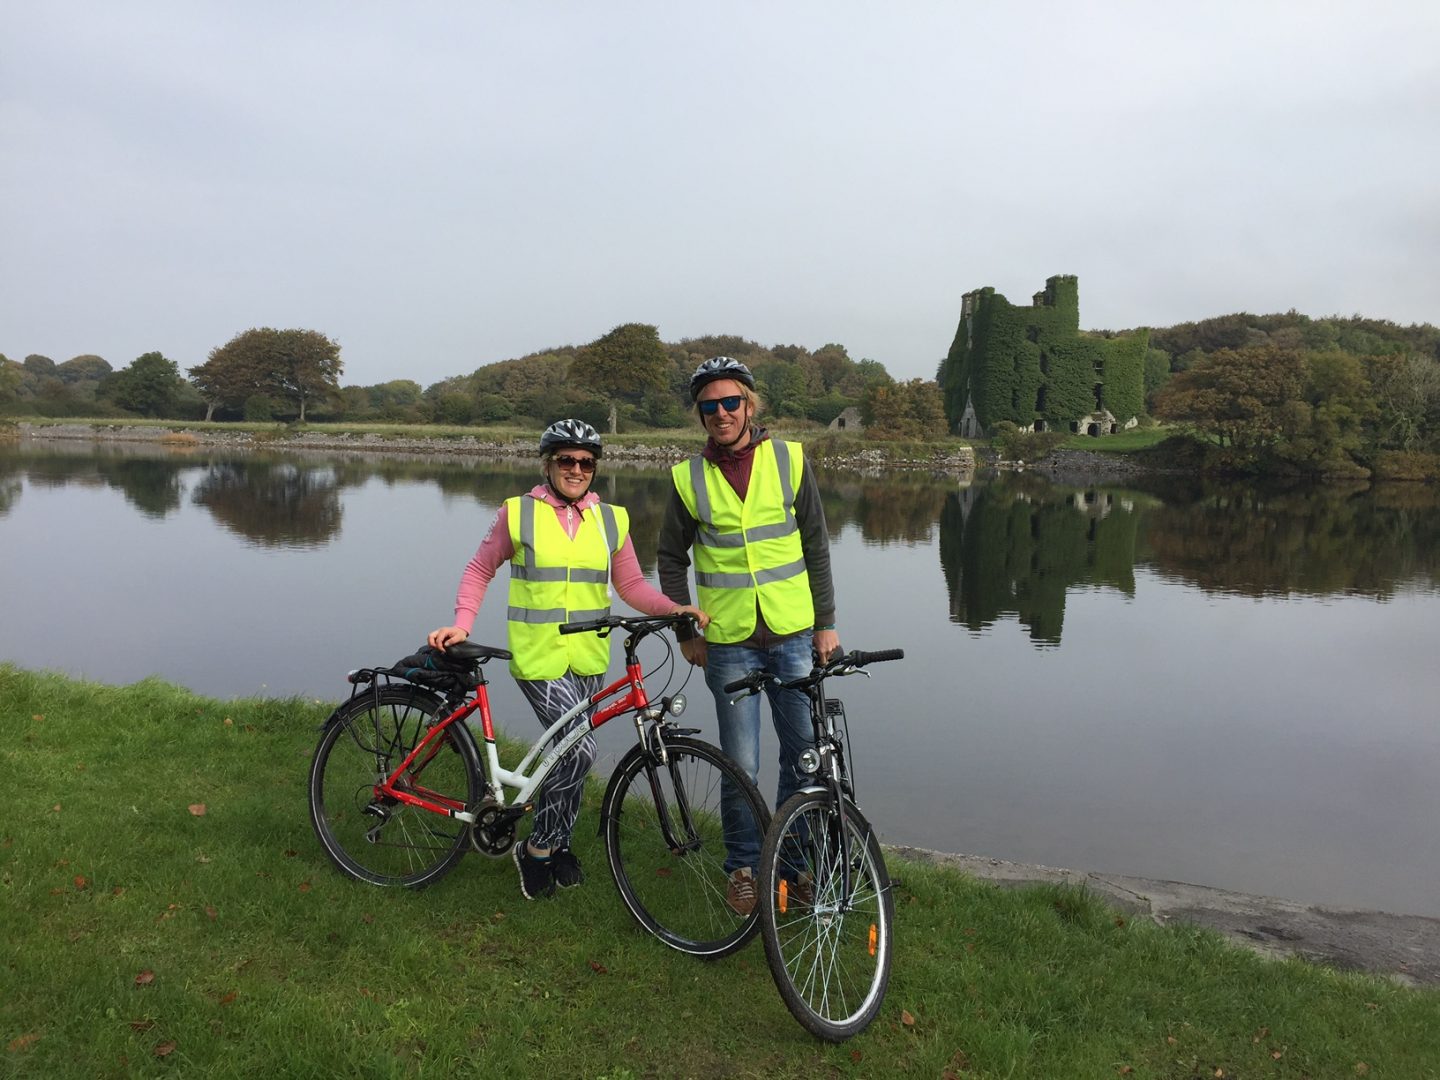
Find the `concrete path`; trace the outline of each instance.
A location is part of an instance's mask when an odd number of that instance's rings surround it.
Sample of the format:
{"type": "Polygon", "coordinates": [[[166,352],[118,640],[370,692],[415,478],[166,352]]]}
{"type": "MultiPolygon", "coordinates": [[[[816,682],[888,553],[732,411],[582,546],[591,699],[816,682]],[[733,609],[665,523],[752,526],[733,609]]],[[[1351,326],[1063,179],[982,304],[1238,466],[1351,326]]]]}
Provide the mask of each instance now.
{"type": "Polygon", "coordinates": [[[1159,924],[1180,922],[1212,928],[1233,941],[1272,957],[1297,955],[1311,961],[1387,977],[1408,986],[1440,986],[1440,919],[1369,911],[1342,910],[1176,882],[1076,871],[973,856],[948,854],[904,846],[888,846],[901,857],[943,865],[1007,887],[1057,882],[1089,888],[1123,911],[1147,916],[1159,924]]]}

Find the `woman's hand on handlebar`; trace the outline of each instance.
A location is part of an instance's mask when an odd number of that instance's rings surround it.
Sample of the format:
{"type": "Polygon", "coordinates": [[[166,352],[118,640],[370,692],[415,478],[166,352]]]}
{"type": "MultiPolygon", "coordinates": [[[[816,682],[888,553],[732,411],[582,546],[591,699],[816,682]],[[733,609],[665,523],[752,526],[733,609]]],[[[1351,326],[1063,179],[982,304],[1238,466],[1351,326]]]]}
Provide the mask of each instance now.
{"type": "Polygon", "coordinates": [[[435,629],[427,637],[428,644],[443,651],[449,645],[466,640],[469,635],[467,631],[457,626],[450,625],[435,629]]]}
{"type": "Polygon", "coordinates": [[[678,605],[670,614],[674,615],[687,614],[693,619],[702,631],[708,625],[710,618],[707,613],[692,605],[678,605]]]}

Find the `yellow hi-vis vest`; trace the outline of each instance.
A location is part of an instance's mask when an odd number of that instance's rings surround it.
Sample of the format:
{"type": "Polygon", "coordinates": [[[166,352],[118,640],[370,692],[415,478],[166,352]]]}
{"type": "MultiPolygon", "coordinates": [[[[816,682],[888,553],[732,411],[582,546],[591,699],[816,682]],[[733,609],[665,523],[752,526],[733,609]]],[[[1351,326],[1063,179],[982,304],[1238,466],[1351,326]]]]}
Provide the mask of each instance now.
{"type": "Polygon", "coordinates": [[[755,447],[748,490],[743,503],[718,467],[698,455],[671,468],[675,487],[698,527],[693,548],[698,604],[711,618],[704,637],[714,643],[742,642],[755,631],[757,600],[766,625],[777,634],[795,633],[813,626],[814,608],[794,504],[803,469],[803,450],[799,443],[767,439],[755,447]]]}
{"type": "Polygon", "coordinates": [[[511,562],[507,617],[510,672],[515,678],[530,680],[559,678],[568,670],[585,675],[603,674],[609,665],[609,640],[594,633],[562,635],[557,630],[562,623],[603,617],[610,613],[610,565],[628,533],[628,514],[624,509],[601,503],[585,511],[574,539],[569,537],[551,505],[527,495],[506,499],[509,530],[514,552],[511,562]]]}

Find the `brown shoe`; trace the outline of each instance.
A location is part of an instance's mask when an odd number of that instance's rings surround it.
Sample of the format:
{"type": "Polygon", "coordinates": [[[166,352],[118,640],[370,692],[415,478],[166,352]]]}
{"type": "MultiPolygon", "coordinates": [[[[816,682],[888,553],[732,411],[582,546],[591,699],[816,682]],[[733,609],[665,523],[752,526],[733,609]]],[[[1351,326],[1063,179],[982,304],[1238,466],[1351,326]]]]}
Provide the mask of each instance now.
{"type": "Polygon", "coordinates": [[[748,867],[741,867],[730,873],[728,881],[726,903],[734,912],[743,917],[748,917],[754,910],[757,900],[757,891],[753,871],[748,867]]]}
{"type": "Polygon", "coordinates": [[[814,905],[814,878],[807,872],[801,872],[793,882],[782,878],[778,886],[777,907],[780,914],[787,914],[790,908],[808,908],[814,905]]]}

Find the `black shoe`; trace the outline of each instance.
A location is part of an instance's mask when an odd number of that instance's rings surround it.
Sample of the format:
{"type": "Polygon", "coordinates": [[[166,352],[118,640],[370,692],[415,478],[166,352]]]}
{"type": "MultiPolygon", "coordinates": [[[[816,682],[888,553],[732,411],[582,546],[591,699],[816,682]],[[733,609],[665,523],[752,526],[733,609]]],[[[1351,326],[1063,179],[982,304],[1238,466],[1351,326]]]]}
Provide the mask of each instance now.
{"type": "Polygon", "coordinates": [[[549,858],[541,859],[530,854],[523,840],[515,844],[513,849],[514,859],[518,869],[522,894],[527,900],[553,897],[555,890],[555,881],[552,862],[549,858]]]}
{"type": "Polygon", "coordinates": [[[586,879],[578,859],[568,847],[553,849],[550,858],[554,880],[559,887],[568,888],[580,885],[586,879]]]}

